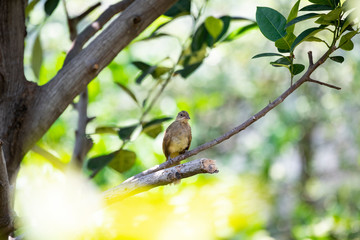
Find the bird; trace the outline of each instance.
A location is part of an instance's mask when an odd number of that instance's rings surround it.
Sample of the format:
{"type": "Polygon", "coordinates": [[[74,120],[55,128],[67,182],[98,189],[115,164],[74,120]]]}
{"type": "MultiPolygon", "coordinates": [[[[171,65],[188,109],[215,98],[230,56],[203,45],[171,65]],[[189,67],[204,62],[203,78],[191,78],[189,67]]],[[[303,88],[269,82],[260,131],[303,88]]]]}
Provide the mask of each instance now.
{"type": "MultiPolygon", "coordinates": [[[[192,140],[191,128],[188,122],[190,119],[188,112],[184,111],[180,111],[177,116],[175,121],[169,125],[165,132],[163,140],[163,152],[166,158],[166,161],[186,152],[189,148],[192,140]]],[[[171,165],[174,166],[180,164],[178,163],[171,165]]]]}

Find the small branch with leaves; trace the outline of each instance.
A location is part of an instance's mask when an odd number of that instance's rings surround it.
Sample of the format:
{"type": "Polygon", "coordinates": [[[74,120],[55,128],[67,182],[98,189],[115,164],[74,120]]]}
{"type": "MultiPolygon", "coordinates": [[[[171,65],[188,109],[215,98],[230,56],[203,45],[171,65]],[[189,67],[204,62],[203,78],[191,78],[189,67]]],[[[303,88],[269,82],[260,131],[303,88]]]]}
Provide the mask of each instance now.
{"type": "MultiPolygon", "coordinates": [[[[331,84],[312,79],[311,74],[328,59],[341,63],[344,58],[337,56],[333,57],[329,56],[335,51],[340,48],[344,50],[351,50],[353,46],[351,38],[360,33],[358,29],[354,30],[351,19],[342,19],[348,9],[339,2],[335,3],[329,3],[325,10],[332,10],[326,14],[310,14],[297,17],[300,1],[297,1],[293,7],[287,19],[274,9],[263,7],[258,8],[256,16],[259,27],[263,34],[270,40],[275,42],[275,46],[279,49],[280,53],[263,53],[257,55],[253,58],[277,56],[282,57],[271,64],[276,67],[285,67],[289,69],[291,77],[291,86],[272,102],[271,102],[260,111],[241,124],[221,136],[194,149],[154,167],[146,170],[126,180],[123,184],[127,184],[167,168],[174,164],[179,164],[182,160],[186,159],[218,144],[232,137],[248,127],[264,116],[287,98],[293,92],[306,82],[314,83],[338,90],[342,89],[341,88],[331,84]],[[308,52],[309,65],[307,70],[302,77],[293,84],[293,77],[299,74],[305,69],[304,65],[294,63],[295,56],[294,51],[297,46],[302,42],[316,39],[319,43],[327,41],[314,37],[315,34],[326,29],[333,33],[332,43],[327,45],[329,50],[314,63],[312,52],[308,52]],[[320,27],[304,30],[297,38],[294,34],[295,24],[314,16],[318,17],[315,23],[323,24],[320,27]],[[276,16],[269,22],[269,15],[276,16]],[[288,52],[289,56],[283,55],[283,52],[288,52]]],[[[299,10],[302,11],[324,8],[325,7],[314,4],[299,10]]]]}

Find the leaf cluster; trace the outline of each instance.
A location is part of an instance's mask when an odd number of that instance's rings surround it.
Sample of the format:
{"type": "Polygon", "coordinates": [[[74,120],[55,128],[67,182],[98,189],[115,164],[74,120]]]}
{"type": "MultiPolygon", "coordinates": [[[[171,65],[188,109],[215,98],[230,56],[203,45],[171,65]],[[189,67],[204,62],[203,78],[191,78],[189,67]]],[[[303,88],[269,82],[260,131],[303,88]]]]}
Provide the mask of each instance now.
{"type": "MultiPolygon", "coordinates": [[[[256,20],[263,35],[268,39],[273,42],[278,51],[277,53],[262,53],[254,56],[253,58],[268,57],[278,56],[279,58],[269,63],[275,67],[284,67],[288,69],[291,75],[291,79],[296,75],[300,73],[305,69],[305,65],[294,63],[295,56],[294,52],[296,48],[305,42],[318,42],[323,43],[329,48],[335,47],[348,51],[352,50],[354,45],[351,39],[359,33],[359,28],[355,26],[354,20],[351,13],[351,9],[348,5],[348,0],[343,3],[339,0],[309,0],[309,4],[299,9],[300,4],[300,0],[298,0],[293,6],[287,18],[274,9],[267,7],[257,7],[256,20]],[[299,34],[295,34],[295,26],[301,22],[312,19],[315,25],[306,29],[299,34]],[[332,38],[328,39],[318,36],[319,32],[328,31],[332,34],[332,38]],[[306,12],[305,14],[299,15],[300,12],[306,12]]],[[[342,63],[345,59],[341,56],[331,56],[330,59],[336,62],[342,63]]]]}

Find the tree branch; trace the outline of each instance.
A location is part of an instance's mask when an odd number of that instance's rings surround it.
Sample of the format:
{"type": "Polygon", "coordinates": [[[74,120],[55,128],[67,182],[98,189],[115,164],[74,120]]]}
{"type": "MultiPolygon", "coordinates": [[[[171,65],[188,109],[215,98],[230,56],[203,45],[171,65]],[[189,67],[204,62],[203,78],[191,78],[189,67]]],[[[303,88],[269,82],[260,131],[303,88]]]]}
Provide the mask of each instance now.
{"type": "MultiPolygon", "coordinates": [[[[125,10],[130,4],[134,2],[134,0],[124,0],[119,2],[108,7],[108,9],[103,12],[98,18],[98,19],[88,26],[80,33],[76,36],[75,40],[67,55],[65,61],[64,65],[65,64],[80,52],[88,40],[92,37],[115,15],[125,10]]],[[[69,27],[70,29],[70,24],[69,27]]],[[[70,31],[71,33],[71,28],[70,31]]]]}
{"type": "Polygon", "coordinates": [[[155,187],[169,184],[181,179],[193,176],[197,174],[203,173],[207,173],[211,174],[219,172],[218,171],[215,160],[205,159],[207,158],[202,158],[176,166],[162,170],[133,180],[125,183],[125,182],[115,187],[104,192],[104,196],[105,200],[109,203],[113,203],[136,194],[143,192],[155,187]]]}
{"type": "Polygon", "coordinates": [[[341,90],[341,88],[331,84],[326,83],[312,79],[309,79],[308,82],[311,82],[316,83],[320,85],[326,86],[330,88],[333,88],[337,90],[341,90]]]}
{"type": "MultiPolygon", "coordinates": [[[[73,100],[77,95],[84,91],[87,85],[93,78],[97,76],[102,69],[108,65],[121,50],[125,47],[149,25],[158,17],[174,4],[177,0],[148,0],[146,1],[136,1],[128,7],[85,48],[71,60],[71,64],[65,64],[53,79],[46,84],[40,87],[38,95],[31,104],[31,120],[26,121],[26,126],[23,127],[24,131],[23,135],[25,144],[23,153],[27,152],[34,144],[47,130],[73,100]]],[[[99,28],[92,30],[90,35],[97,31],[99,28]]],[[[80,35],[88,39],[89,34],[80,35]]],[[[94,23],[96,25],[100,24],[100,20],[94,23]]]]}
{"type": "MultiPolygon", "coordinates": [[[[336,48],[332,47],[314,64],[310,64],[308,69],[304,75],[277,98],[272,102],[271,102],[259,112],[252,116],[244,122],[238,126],[229,131],[223,135],[209,142],[203,144],[190,151],[185,152],[185,153],[167,161],[159,165],[155,166],[140,173],[124,181],[125,183],[133,181],[136,179],[169,167],[170,166],[199,153],[200,152],[219,144],[237,134],[251,125],[258,120],[264,116],[271,110],[281,103],[293,92],[302,85],[305,81],[311,81],[310,75],[313,73],[316,68],[323,64],[332,52],[336,50],[336,48]]],[[[308,52],[309,56],[312,56],[311,52],[308,52]]]]}

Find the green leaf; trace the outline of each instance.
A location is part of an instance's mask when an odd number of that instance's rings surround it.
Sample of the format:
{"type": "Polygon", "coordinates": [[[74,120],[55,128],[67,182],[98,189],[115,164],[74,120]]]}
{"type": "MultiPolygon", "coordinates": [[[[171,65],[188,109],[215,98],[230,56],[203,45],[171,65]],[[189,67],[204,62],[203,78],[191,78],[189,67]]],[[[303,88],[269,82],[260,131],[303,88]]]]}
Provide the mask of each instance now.
{"type": "Polygon", "coordinates": [[[288,22],[285,27],[288,28],[288,27],[301,21],[302,21],[312,18],[319,16],[321,14],[315,13],[310,13],[300,16],[297,17],[288,22]]]}
{"type": "Polygon", "coordinates": [[[40,32],[39,31],[33,45],[31,59],[31,67],[36,78],[39,79],[40,71],[43,59],[43,50],[41,44],[40,36],[40,32]]]}
{"type": "Polygon", "coordinates": [[[230,21],[233,20],[234,20],[234,18],[229,16],[222,16],[221,18],[220,16],[220,20],[223,22],[223,26],[222,31],[219,35],[215,41],[215,42],[222,38],[226,33],[230,25],[230,21]]]}
{"type": "Polygon", "coordinates": [[[113,134],[117,134],[118,130],[118,128],[116,127],[112,127],[105,126],[101,127],[96,127],[95,132],[97,134],[107,134],[105,133],[113,134]]]}
{"type": "Polygon", "coordinates": [[[151,73],[154,78],[156,79],[172,70],[172,68],[164,67],[161,66],[157,66],[153,72],[151,73]]]}
{"type": "Polygon", "coordinates": [[[45,13],[49,16],[50,16],[56,8],[58,6],[59,0],[46,0],[45,5],[44,3],[44,7],[45,13]]]}
{"type": "Polygon", "coordinates": [[[89,159],[87,163],[87,168],[90,170],[94,171],[98,171],[100,170],[108,164],[114,157],[116,153],[117,152],[112,152],[112,153],[95,157],[89,159]]]}
{"type": "Polygon", "coordinates": [[[286,20],[284,16],[282,15],[277,11],[271,8],[265,7],[257,7],[256,16],[256,20],[261,32],[262,32],[264,36],[270,40],[275,42],[277,40],[285,36],[286,34],[285,26],[286,24],[286,20]]]}
{"type": "Polygon", "coordinates": [[[341,34],[345,31],[347,30],[350,31],[354,31],[354,30],[351,25],[352,25],[354,20],[352,16],[350,15],[346,17],[346,19],[341,21],[341,30],[340,34],[341,34]]]}
{"type": "Polygon", "coordinates": [[[343,58],[345,57],[339,56],[333,56],[329,58],[334,61],[339,63],[343,63],[345,59],[343,58]]]}
{"type": "Polygon", "coordinates": [[[325,44],[325,41],[317,37],[311,36],[305,39],[307,40],[304,41],[311,42],[324,42],[325,44]]]}
{"type": "Polygon", "coordinates": [[[275,46],[278,48],[282,49],[283,50],[290,50],[292,44],[296,38],[296,37],[293,33],[289,33],[283,38],[279,39],[275,42],[275,46]]]}
{"type": "Polygon", "coordinates": [[[124,85],[118,82],[115,83],[126,92],[138,105],[138,101],[136,97],[132,91],[124,85]]]}
{"type": "Polygon", "coordinates": [[[354,45],[352,41],[350,40],[357,34],[359,34],[355,31],[351,32],[350,32],[342,36],[340,40],[339,47],[344,50],[349,51],[353,49],[354,45]]]}
{"type": "Polygon", "coordinates": [[[290,58],[285,57],[281,57],[283,58],[280,58],[273,62],[270,62],[271,65],[275,67],[287,67],[288,69],[288,65],[292,64],[291,63],[289,59],[290,58]]]}
{"type": "Polygon", "coordinates": [[[206,42],[207,37],[209,33],[207,31],[204,24],[201,24],[196,31],[193,37],[191,45],[191,49],[194,53],[195,52],[201,49],[202,47],[206,42]]]}
{"type": "Polygon", "coordinates": [[[258,26],[257,23],[251,23],[251,24],[241,27],[235,30],[228,35],[223,41],[225,42],[234,40],[241,36],[248,31],[258,26]]]}
{"type": "Polygon", "coordinates": [[[309,0],[310,2],[315,4],[324,5],[332,6],[332,0],[309,0]]]}
{"type": "Polygon", "coordinates": [[[316,27],[317,28],[310,28],[303,31],[294,41],[291,47],[291,51],[293,51],[297,45],[304,41],[309,37],[314,35],[320,31],[324,30],[324,28],[320,28],[316,27]]]}
{"type": "Polygon", "coordinates": [[[277,53],[260,53],[262,54],[258,54],[252,57],[252,59],[263,57],[267,57],[278,56],[285,57],[281,54],[277,53]]]}
{"type": "Polygon", "coordinates": [[[173,119],[170,117],[162,117],[164,118],[160,118],[154,119],[148,122],[143,123],[143,129],[145,129],[151,126],[162,124],[164,122],[173,119]]]}
{"type": "Polygon", "coordinates": [[[109,167],[113,168],[115,170],[120,173],[126,172],[128,170],[132,168],[135,163],[136,157],[136,153],[132,151],[126,150],[122,150],[115,152],[115,153],[109,164],[109,167]]]}
{"type": "Polygon", "coordinates": [[[328,5],[314,4],[313,4],[311,5],[306,6],[299,10],[300,11],[326,11],[331,10],[334,8],[328,5]]]}
{"type": "Polygon", "coordinates": [[[327,21],[331,21],[338,20],[340,17],[340,13],[341,15],[342,10],[341,8],[337,8],[333,10],[326,14],[327,15],[322,16],[323,19],[327,21]]]}
{"type": "Polygon", "coordinates": [[[143,132],[147,135],[152,138],[156,138],[163,130],[163,128],[161,124],[157,125],[156,125],[148,127],[145,129],[143,129],[143,132]]]}
{"type": "Polygon", "coordinates": [[[139,126],[138,125],[139,124],[134,125],[126,127],[120,128],[118,131],[118,136],[119,136],[121,140],[125,141],[130,140],[130,138],[135,129],[139,126]]]}
{"type": "Polygon", "coordinates": [[[193,64],[185,66],[184,68],[175,72],[175,73],[179,74],[184,78],[186,78],[192,74],[202,63],[202,61],[194,64],[193,64]]]}
{"type": "Polygon", "coordinates": [[[178,16],[190,14],[191,10],[191,0],[180,0],[172,6],[168,11],[163,14],[170,17],[176,17],[178,16]]]}
{"type": "Polygon", "coordinates": [[[147,71],[151,66],[152,65],[149,65],[143,62],[139,61],[135,61],[131,63],[134,65],[139,69],[143,71],[147,71]]]}
{"type": "Polygon", "coordinates": [[[141,83],[148,74],[153,74],[153,73],[157,67],[156,65],[154,66],[152,66],[143,62],[137,61],[135,61],[131,63],[134,64],[138,69],[142,70],[142,73],[136,78],[136,82],[137,84],[141,84],[141,83]]]}
{"type": "Polygon", "coordinates": [[[293,64],[291,68],[290,66],[290,70],[292,74],[292,75],[296,75],[301,73],[305,68],[305,66],[301,64],[293,64]]]}
{"type": "Polygon", "coordinates": [[[210,35],[215,39],[219,36],[222,31],[224,25],[223,21],[212,16],[208,16],[210,17],[207,17],[204,23],[207,30],[210,35]]]}
{"type": "MultiPolygon", "coordinates": [[[[300,0],[298,0],[294,5],[291,10],[287,19],[287,23],[288,23],[297,17],[299,8],[300,0]]],[[[286,32],[289,34],[294,32],[295,26],[296,25],[288,25],[290,26],[286,27],[286,32]]]]}

